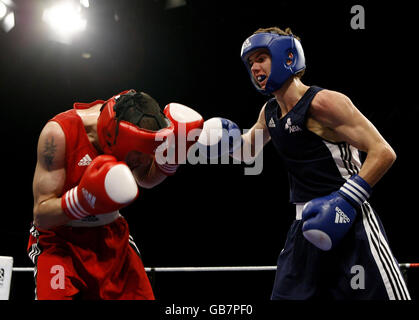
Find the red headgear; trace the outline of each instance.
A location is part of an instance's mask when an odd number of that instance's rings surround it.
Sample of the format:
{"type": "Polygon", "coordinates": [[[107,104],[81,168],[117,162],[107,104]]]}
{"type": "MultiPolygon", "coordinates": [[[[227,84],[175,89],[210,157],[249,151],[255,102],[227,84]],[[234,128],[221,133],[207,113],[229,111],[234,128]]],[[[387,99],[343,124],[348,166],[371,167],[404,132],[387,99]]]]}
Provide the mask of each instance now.
{"type": "MultiPolygon", "coordinates": [[[[137,151],[149,154],[154,154],[156,148],[166,140],[169,135],[173,134],[174,126],[167,117],[166,118],[162,112],[162,116],[167,127],[164,127],[156,131],[141,128],[136,125],[125,120],[121,120],[117,119],[115,106],[118,104],[120,97],[127,94],[131,95],[138,94],[132,90],[126,90],[106,101],[102,107],[97,124],[97,131],[99,143],[104,153],[113,155],[119,160],[125,160],[127,154],[131,151],[137,151]]],[[[145,95],[142,93],[137,93],[140,95],[145,95]]]]}

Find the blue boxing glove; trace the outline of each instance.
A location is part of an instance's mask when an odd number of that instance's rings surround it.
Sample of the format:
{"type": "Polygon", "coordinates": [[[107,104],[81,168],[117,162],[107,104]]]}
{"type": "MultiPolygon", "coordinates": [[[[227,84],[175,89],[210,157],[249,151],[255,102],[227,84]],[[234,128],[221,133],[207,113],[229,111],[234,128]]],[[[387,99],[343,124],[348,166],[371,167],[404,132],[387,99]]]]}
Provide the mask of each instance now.
{"type": "Polygon", "coordinates": [[[358,175],[354,175],[337,191],[327,196],[316,198],[307,203],[304,207],[302,213],[302,219],[304,222],[302,228],[303,234],[306,239],[320,249],[326,251],[336,247],[346,234],[351,227],[357,215],[357,210],[369,197],[372,190],[368,183],[358,175]]]}
{"type": "Polygon", "coordinates": [[[241,132],[237,124],[225,118],[215,117],[204,122],[203,128],[199,138],[196,144],[200,153],[208,159],[216,159],[233,153],[238,148],[241,146],[241,132]]]}

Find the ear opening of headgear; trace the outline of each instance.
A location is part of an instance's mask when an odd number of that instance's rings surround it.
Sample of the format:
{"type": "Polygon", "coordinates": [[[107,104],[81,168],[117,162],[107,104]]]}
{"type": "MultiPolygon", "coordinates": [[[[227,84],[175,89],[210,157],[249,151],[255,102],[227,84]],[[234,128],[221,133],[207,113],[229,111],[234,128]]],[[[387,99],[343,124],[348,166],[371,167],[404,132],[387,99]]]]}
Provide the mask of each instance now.
{"type": "Polygon", "coordinates": [[[169,119],[165,116],[157,102],[153,98],[147,94],[142,92],[137,93],[133,90],[125,91],[113,97],[107,101],[103,105],[98,119],[97,128],[99,143],[104,153],[113,155],[119,160],[125,160],[127,154],[131,151],[137,151],[149,154],[153,154],[158,146],[166,140],[169,135],[173,133],[174,126],[169,119]]]}
{"type": "Polygon", "coordinates": [[[241,54],[241,58],[247,69],[253,84],[258,91],[268,95],[281,88],[284,83],[292,76],[305,69],[305,56],[300,41],[292,35],[281,35],[276,33],[266,32],[262,32],[254,34],[246,39],[242,45],[241,54]],[[251,71],[251,67],[248,60],[249,56],[259,49],[267,49],[271,57],[271,70],[264,89],[260,87],[254,78],[251,71]]]}

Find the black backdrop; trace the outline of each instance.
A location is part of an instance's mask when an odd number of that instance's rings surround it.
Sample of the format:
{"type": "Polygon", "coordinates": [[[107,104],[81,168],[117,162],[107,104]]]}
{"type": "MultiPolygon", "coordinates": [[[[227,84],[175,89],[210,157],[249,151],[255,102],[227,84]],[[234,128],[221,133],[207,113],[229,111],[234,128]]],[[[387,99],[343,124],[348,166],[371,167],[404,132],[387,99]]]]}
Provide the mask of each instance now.
{"type": "MultiPolygon", "coordinates": [[[[0,255],[12,255],[16,266],[32,266],[25,253],[32,212],[32,180],[36,159],[37,138],[46,121],[56,114],[71,107],[74,101],[85,102],[107,98],[123,90],[132,88],[148,92],[163,105],[177,101],[194,108],[207,119],[216,116],[226,117],[236,122],[243,129],[251,128],[266,98],[254,91],[239,56],[242,41],[259,27],[278,26],[282,28],[289,27],[300,37],[306,54],[307,70],[303,78],[304,83],[344,92],[376,126],[398,154],[398,161],[375,188],[371,201],[383,221],[393,251],[400,262],[419,262],[416,233],[418,220],[415,202],[417,190],[416,152],[418,107],[415,96],[416,91],[417,52],[413,11],[406,2],[388,3],[365,1],[316,1],[306,3],[294,1],[230,1],[188,0],[186,6],[165,10],[164,1],[141,0],[135,1],[91,1],[87,30],[68,46],[48,40],[46,27],[40,22],[44,1],[20,0],[16,2],[16,27],[8,33],[0,32],[1,151],[1,165],[4,188],[2,194],[3,207],[0,228],[0,255]],[[365,30],[352,30],[350,23],[352,6],[359,4],[365,8],[365,30]],[[81,58],[84,51],[92,54],[90,59],[81,58]]],[[[137,202],[121,211],[130,224],[131,232],[142,252],[145,266],[161,267],[176,266],[275,265],[294,214],[288,202],[288,188],[286,174],[279,164],[272,144],[264,148],[263,171],[259,176],[244,176],[244,165],[183,165],[177,174],[152,190],[143,190],[137,202]]],[[[153,274],[156,297],[168,301],[172,299],[241,298],[265,301],[269,299],[274,272],[238,272],[226,273],[153,274]]],[[[11,299],[33,299],[32,274],[15,274],[13,278],[11,299]]],[[[414,299],[419,293],[419,272],[412,270],[408,272],[409,286],[414,299]]]]}

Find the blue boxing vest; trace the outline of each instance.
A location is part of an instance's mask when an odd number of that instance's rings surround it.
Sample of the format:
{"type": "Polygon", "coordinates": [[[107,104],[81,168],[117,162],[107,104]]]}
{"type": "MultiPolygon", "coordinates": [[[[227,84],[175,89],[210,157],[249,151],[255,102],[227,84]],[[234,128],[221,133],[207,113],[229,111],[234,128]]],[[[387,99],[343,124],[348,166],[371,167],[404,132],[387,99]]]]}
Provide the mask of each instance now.
{"type": "Polygon", "coordinates": [[[270,99],[265,106],[265,120],[273,143],[288,172],[290,191],[290,203],[297,203],[306,202],[318,197],[327,195],[336,190],[351,176],[358,173],[361,167],[359,150],[345,142],[336,143],[325,140],[306,128],[307,113],[314,97],[322,88],[311,86],[297,103],[285,116],[281,118],[281,111],[275,98],[270,99]]]}

